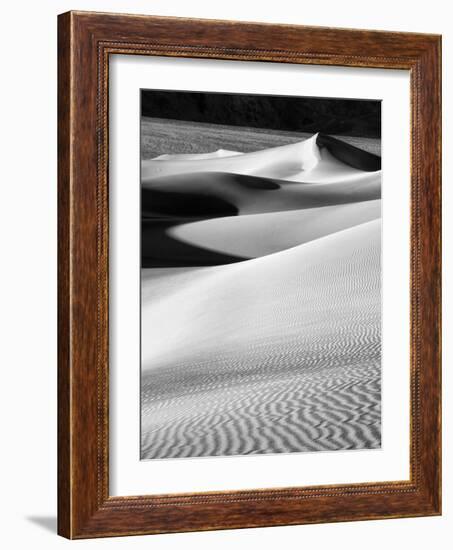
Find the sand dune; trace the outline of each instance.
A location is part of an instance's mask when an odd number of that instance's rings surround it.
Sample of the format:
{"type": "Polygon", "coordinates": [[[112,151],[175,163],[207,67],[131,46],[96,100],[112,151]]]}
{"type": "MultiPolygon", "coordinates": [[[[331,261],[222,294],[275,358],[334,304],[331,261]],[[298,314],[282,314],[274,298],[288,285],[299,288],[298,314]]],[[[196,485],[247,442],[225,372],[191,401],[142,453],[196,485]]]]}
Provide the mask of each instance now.
{"type": "Polygon", "coordinates": [[[286,179],[290,181],[318,182],[339,181],[356,176],[361,176],[363,171],[376,171],[380,169],[380,158],[374,155],[330,137],[317,134],[306,140],[296,143],[243,154],[233,151],[218,150],[212,153],[197,155],[162,155],[154,159],[142,161],[141,185],[145,188],[151,186],[155,178],[202,172],[223,172],[246,175],[252,175],[270,178],[286,179]]]}
{"type": "MultiPolygon", "coordinates": [[[[165,359],[159,349],[166,353],[170,362],[178,357],[178,349],[185,358],[191,353],[197,355],[200,351],[202,341],[212,345],[218,353],[228,349],[233,342],[243,341],[247,347],[247,337],[243,337],[259,319],[259,337],[264,340],[271,338],[278,326],[288,335],[289,325],[294,326],[291,312],[294,308],[302,318],[309,310],[311,316],[319,309],[325,314],[331,314],[325,306],[331,304],[331,300],[339,300],[353,302],[348,293],[353,286],[366,292],[373,283],[379,286],[380,223],[380,219],[361,224],[277,253],[234,264],[210,267],[189,271],[184,284],[180,281],[166,297],[162,292],[158,280],[153,282],[152,270],[143,270],[149,276],[141,280],[148,300],[142,307],[142,318],[145,325],[154,327],[155,335],[146,337],[142,345],[143,368],[154,367],[154,362],[159,356],[159,365],[165,359]],[[304,308],[302,300],[307,300],[310,305],[304,308]],[[172,312],[171,318],[165,315],[166,310],[172,312]],[[287,309],[286,304],[287,299],[293,303],[287,309]],[[181,338],[185,332],[188,338],[181,338]],[[148,366],[148,357],[152,360],[148,366]],[[319,293],[314,291],[319,287],[319,293]]],[[[311,317],[307,322],[314,322],[311,317]]]]}
{"type": "Polygon", "coordinates": [[[142,161],[142,186],[147,187],[154,178],[199,172],[228,172],[246,175],[258,175],[266,177],[275,177],[280,178],[287,174],[294,174],[313,167],[319,162],[319,149],[316,144],[316,136],[301,142],[244,154],[232,154],[228,156],[213,156],[207,159],[194,156],[187,160],[171,156],[166,160],[158,159],[142,161]]]}
{"type": "Polygon", "coordinates": [[[317,184],[302,184],[267,178],[212,172],[156,178],[151,189],[142,190],[142,267],[214,265],[229,263],[288,248],[328,233],[335,228],[340,229],[370,220],[380,215],[380,172],[363,173],[362,177],[335,183],[317,184]]]}
{"type": "Polygon", "coordinates": [[[348,178],[334,183],[330,182],[320,184],[294,183],[276,179],[216,172],[155,178],[152,182],[152,187],[145,187],[142,191],[143,210],[145,216],[150,215],[216,216],[270,212],[308,208],[372,200],[380,198],[380,172],[361,173],[360,177],[348,178]]]}
{"type": "Polygon", "coordinates": [[[190,271],[168,286],[166,280],[145,272],[142,282],[147,299],[143,309],[142,388],[143,458],[235,454],[238,448],[247,453],[304,451],[346,448],[370,448],[379,446],[380,316],[380,219],[278,253],[228,266],[218,266],[190,271]],[[257,447],[253,442],[259,433],[263,439],[257,447]]]}
{"type": "Polygon", "coordinates": [[[381,200],[371,200],[366,202],[350,203],[299,210],[282,211],[233,217],[223,217],[178,224],[168,229],[168,235],[178,241],[194,245],[199,249],[208,250],[246,259],[272,254],[377,218],[381,217],[381,200]]]}
{"type": "Polygon", "coordinates": [[[142,163],[142,434],[141,457],[145,459],[371,448],[380,447],[380,313],[381,187],[380,158],[326,136],[316,135],[303,142],[247,153],[224,150],[199,154],[164,155],[142,163]]]}

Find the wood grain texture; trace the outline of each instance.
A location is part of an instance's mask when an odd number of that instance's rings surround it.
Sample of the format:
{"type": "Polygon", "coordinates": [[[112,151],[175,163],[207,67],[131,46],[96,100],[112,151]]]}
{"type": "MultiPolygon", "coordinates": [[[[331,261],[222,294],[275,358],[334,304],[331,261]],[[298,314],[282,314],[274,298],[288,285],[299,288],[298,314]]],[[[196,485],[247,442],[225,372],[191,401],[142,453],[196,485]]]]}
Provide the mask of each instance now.
{"type": "Polygon", "coordinates": [[[67,538],[76,538],[343,521],[440,514],[440,281],[440,229],[441,225],[440,164],[440,37],[426,34],[399,33],[142,16],[71,12],[59,16],[59,170],[59,352],[58,389],[59,405],[58,532],[67,538]],[[108,482],[108,59],[111,54],[155,55],[329,65],[407,69],[411,74],[411,180],[411,477],[409,481],[194,494],[109,497],[108,482]]]}
{"type": "Polygon", "coordinates": [[[69,273],[70,185],[70,137],[71,133],[70,122],[70,76],[69,49],[70,19],[68,15],[59,19],[58,48],[59,55],[58,60],[58,532],[70,535],[71,496],[70,449],[71,424],[70,419],[70,378],[71,374],[70,359],[70,306],[69,273]]]}

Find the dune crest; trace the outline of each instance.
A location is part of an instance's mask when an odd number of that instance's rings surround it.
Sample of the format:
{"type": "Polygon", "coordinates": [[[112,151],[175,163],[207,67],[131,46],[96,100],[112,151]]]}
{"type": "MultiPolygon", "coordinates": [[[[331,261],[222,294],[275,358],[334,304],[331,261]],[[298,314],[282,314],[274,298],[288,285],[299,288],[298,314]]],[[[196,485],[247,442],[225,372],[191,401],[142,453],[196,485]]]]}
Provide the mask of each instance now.
{"type": "Polygon", "coordinates": [[[205,154],[190,155],[190,159],[184,158],[154,159],[142,161],[142,185],[146,186],[152,184],[152,180],[157,177],[172,176],[180,174],[189,174],[195,172],[227,172],[245,175],[254,175],[275,178],[284,178],[313,168],[320,161],[320,153],[316,142],[317,134],[304,141],[244,154],[217,157],[213,156],[206,158],[205,154]]]}
{"type": "Polygon", "coordinates": [[[380,170],[380,157],[359,149],[334,138],[320,134],[316,134],[311,137],[297,143],[246,153],[219,149],[211,153],[191,154],[173,154],[161,155],[156,158],[142,161],[142,183],[145,187],[152,184],[152,180],[159,177],[205,172],[228,172],[236,174],[251,175],[303,182],[337,181],[341,178],[358,176],[364,171],[371,172],[380,170]]]}

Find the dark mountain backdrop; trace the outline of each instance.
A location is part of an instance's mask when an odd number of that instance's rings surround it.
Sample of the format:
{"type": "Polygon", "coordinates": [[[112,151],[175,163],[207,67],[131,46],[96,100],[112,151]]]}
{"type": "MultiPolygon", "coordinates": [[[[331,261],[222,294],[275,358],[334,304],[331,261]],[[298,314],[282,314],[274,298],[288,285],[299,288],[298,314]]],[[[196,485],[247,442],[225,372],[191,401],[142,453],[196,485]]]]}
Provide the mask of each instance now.
{"type": "Polygon", "coordinates": [[[381,100],[345,99],[284,96],[257,95],[155,90],[141,90],[141,116],[149,117],[247,127],[312,133],[319,132],[338,135],[381,138],[381,100]]]}

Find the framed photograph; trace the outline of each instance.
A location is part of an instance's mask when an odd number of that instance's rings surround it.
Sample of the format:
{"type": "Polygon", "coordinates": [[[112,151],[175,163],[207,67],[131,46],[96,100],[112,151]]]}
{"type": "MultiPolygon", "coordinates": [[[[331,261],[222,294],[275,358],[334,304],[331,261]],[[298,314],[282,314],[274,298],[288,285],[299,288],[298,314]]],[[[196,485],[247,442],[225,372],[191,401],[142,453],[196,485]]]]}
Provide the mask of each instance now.
{"type": "Polygon", "coordinates": [[[441,129],[440,36],[433,35],[80,12],[59,15],[58,195],[59,211],[58,531],[67,539],[437,515],[441,513],[440,313],[441,129]]]}

